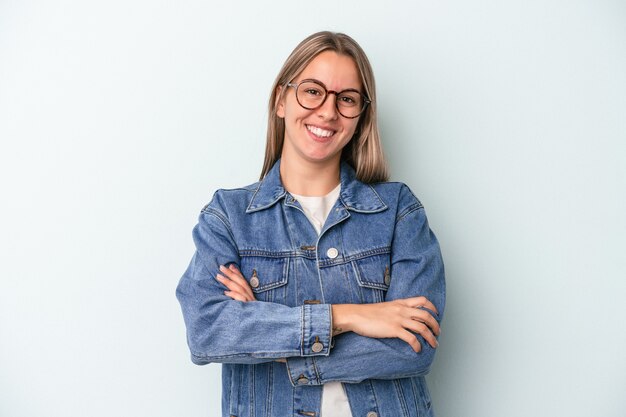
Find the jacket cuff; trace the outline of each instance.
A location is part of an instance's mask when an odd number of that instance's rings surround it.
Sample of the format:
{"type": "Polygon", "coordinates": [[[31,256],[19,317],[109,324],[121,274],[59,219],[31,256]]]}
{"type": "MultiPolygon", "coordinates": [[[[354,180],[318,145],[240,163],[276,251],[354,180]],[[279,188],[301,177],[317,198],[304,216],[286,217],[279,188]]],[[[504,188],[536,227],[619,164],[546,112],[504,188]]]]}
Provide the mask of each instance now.
{"type": "Polygon", "coordinates": [[[301,356],[328,356],[330,352],[332,333],[332,312],[330,304],[306,304],[302,306],[302,329],[301,352],[301,356]]]}
{"type": "Polygon", "coordinates": [[[291,357],[287,359],[287,369],[290,381],[292,386],[321,385],[321,379],[317,371],[314,357],[291,357]]]}
{"type": "Polygon", "coordinates": [[[328,356],[330,352],[332,336],[332,314],[331,305],[327,304],[306,304],[302,306],[302,325],[301,356],[287,358],[287,365],[290,381],[293,386],[306,385],[319,385],[321,382],[315,366],[314,356],[328,356]]]}

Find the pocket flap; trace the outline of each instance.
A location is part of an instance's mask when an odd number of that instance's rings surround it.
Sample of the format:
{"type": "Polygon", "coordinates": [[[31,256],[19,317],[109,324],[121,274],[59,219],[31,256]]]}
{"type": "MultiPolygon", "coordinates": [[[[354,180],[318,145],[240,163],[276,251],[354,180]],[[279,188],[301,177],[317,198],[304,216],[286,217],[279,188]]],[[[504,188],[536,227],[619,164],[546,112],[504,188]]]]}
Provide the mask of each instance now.
{"type": "Polygon", "coordinates": [[[386,256],[370,256],[353,262],[359,286],[376,289],[388,290],[391,279],[389,264],[389,258],[386,256]]]}
{"type": "Polygon", "coordinates": [[[243,257],[241,261],[241,272],[248,281],[254,293],[258,293],[270,290],[287,284],[288,268],[288,258],[243,257]]]}

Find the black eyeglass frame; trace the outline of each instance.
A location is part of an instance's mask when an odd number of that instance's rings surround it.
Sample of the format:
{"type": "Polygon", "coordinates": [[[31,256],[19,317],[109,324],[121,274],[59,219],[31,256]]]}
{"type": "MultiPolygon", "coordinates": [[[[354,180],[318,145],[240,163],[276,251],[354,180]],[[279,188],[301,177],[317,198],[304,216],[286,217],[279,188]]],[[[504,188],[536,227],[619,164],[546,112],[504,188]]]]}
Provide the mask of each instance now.
{"type": "Polygon", "coordinates": [[[350,119],[358,118],[364,112],[371,101],[367,96],[356,89],[351,88],[340,91],[328,90],[326,86],[321,81],[314,79],[304,79],[297,83],[287,83],[286,86],[294,88],[296,93],[296,99],[299,105],[305,109],[310,110],[314,110],[319,108],[323,105],[330,94],[334,94],[336,98],[340,95],[346,92],[355,92],[363,98],[363,104],[359,113],[355,116],[347,116],[342,113],[340,109],[338,100],[335,100],[335,106],[338,112],[341,116],[350,119]],[[314,107],[308,107],[303,105],[298,98],[298,87],[305,82],[312,82],[322,87],[325,92],[324,98],[318,106],[314,107]]]}

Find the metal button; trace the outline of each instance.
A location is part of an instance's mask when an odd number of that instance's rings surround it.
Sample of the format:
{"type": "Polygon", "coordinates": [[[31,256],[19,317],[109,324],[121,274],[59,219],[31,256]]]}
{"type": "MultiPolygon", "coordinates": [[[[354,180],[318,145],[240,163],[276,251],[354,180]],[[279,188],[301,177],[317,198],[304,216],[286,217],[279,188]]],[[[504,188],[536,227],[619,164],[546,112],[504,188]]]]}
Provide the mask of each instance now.
{"type": "Polygon", "coordinates": [[[372,411],[370,412],[368,412],[366,417],[378,417],[378,414],[376,412],[372,411]]]}
{"type": "Polygon", "coordinates": [[[384,283],[389,286],[391,278],[390,274],[389,269],[387,266],[385,269],[384,279],[384,283]]]}
{"type": "Polygon", "coordinates": [[[315,342],[312,346],[312,348],[311,348],[314,353],[318,353],[322,351],[323,349],[323,344],[320,342],[315,342]]]}
{"type": "Polygon", "coordinates": [[[307,384],[309,380],[305,376],[301,374],[297,381],[297,382],[299,385],[303,385],[307,384]]]}
{"type": "Polygon", "coordinates": [[[256,288],[260,285],[260,281],[259,281],[256,269],[253,269],[252,273],[252,277],[250,278],[249,283],[252,288],[256,288]]]}
{"type": "Polygon", "coordinates": [[[337,249],[333,247],[332,247],[328,249],[326,254],[329,258],[333,259],[337,257],[339,253],[337,249]]]}

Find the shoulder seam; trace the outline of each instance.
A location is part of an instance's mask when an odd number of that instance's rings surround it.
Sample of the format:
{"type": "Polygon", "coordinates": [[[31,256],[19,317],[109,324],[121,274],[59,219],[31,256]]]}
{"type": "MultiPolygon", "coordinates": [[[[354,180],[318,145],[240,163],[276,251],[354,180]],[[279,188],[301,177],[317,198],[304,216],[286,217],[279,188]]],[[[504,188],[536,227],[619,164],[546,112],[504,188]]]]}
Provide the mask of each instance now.
{"type": "Polygon", "coordinates": [[[205,214],[212,215],[222,222],[226,228],[226,229],[238,252],[239,252],[239,248],[237,247],[237,243],[234,236],[232,232],[232,228],[228,219],[224,214],[219,211],[207,206],[202,209],[202,213],[205,214]]]}
{"type": "Polygon", "coordinates": [[[419,200],[417,202],[412,204],[405,209],[399,214],[397,215],[396,219],[396,223],[397,223],[407,216],[409,214],[415,211],[423,208],[423,206],[419,200]]]}

